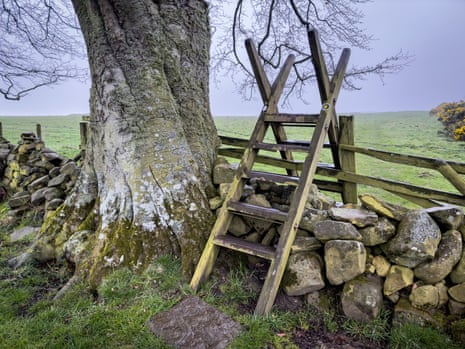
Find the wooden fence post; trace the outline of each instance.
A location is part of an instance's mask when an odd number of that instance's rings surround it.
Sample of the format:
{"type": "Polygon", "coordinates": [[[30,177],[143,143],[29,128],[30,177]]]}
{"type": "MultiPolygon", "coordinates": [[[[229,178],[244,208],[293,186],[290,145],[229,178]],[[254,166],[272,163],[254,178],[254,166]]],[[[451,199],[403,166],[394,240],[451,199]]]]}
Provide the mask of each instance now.
{"type": "Polygon", "coordinates": [[[85,154],[87,141],[88,135],[88,128],[89,122],[87,121],[81,121],[80,124],[80,150],[82,158],[84,158],[85,154]]]}
{"type": "MultiPolygon", "coordinates": [[[[353,116],[339,116],[339,124],[340,128],[339,133],[339,144],[354,145],[354,128],[353,116]]],[[[355,152],[340,149],[340,153],[341,165],[342,171],[347,172],[356,173],[355,152]]],[[[342,191],[342,199],[344,203],[352,203],[357,204],[358,200],[357,189],[357,184],[343,181],[341,181],[343,186],[342,191]]]]}
{"type": "Polygon", "coordinates": [[[0,138],[3,138],[3,129],[1,121],[0,124],[0,138]]]}
{"type": "Polygon", "coordinates": [[[42,140],[42,135],[41,124],[36,124],[36,136],[41,142],[42,140]]]}

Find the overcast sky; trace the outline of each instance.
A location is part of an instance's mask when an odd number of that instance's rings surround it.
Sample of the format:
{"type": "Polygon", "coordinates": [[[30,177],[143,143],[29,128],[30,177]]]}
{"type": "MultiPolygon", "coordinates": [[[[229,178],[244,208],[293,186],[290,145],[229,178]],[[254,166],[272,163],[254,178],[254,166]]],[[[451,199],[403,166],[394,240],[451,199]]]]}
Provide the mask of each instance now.
{"type": "MultiPolygon", "coordinates": [[[[368,33],[373,35],[377,40],[372,43],[372,50],[368,52],[352,52],[351,61],[355,66],[378,62],[383,58],[397,53],[400,49],[415,56],[413,62],[401,72],[395,75],[386,76],[383,83],[375,76],[361,83],[362,91],[341,91],[337,107],[337,112],[372,112],[418,110],[429,110],[441,102],[465,100],[465,0],[375,0],[361,8],[365,14],[364,25],[368,33]]],[[[0,99],[0,115],[62,115],[88,112],[89,84],[73,81],[55,87],[38,90],[19,102],[0,99]]],[[[261,108],[260,100],[244,101],[234,92],[234,88],[227,80],[220,85],[211,84],[211,107],[213,115],[257,115],[261,108]]],[[[296,112],[315,112],[319,111],[318,100],[318,91],[309,91],[311,105],[294,104],[292,109],[296,112]]]]}

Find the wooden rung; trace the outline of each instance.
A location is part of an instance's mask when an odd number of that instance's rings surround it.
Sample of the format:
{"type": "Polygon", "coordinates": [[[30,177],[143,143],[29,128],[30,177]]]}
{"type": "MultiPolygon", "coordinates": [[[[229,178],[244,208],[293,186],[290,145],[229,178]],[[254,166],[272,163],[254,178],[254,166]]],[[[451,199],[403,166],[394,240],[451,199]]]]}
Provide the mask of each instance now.
{"type": "Polygon", "coordinates": [[[249,177],[252,178],[263,178],[263,179],[271,182],[296,186],[299,182],[299,177],[278,174],[265,172],[257,171],[251,171],[249,177]]]}
{"type": "Polygon", "coordinates": [[[215,237],[213,241],[215,245],[242,252],[251,255],[271,260],[275,259],[275,249],[272,247],[248,241],[244,239],[235,237],[228,235],[224,235],[215,237]]]}
{"type": "Polygon", "coordinates": [[[268,221],[272,221],[280,223],[285,221],[287,217],[287,213],[281,211],[276,209],[263,207],[241,202],[233,201],[228,202],[228,209],[233,212],[240,215],[249,216],[260,219],[268,221]]]}
{"type": "Polygon", "coordinates": [[[319,118],[319,114],[296,114],[278,113],[276,114],[265,114],[264,119],[265,122],[273,122],[291,124],[307,124],[316,125],[319,118]]]}
{"type": "Polygon", "coordinates": [[[260,149],[270,151],[291,151],[308,152],[309,146],[303,146],[298,144],[294,144],[285,142],[277,144],[267,143],[258,142],[254,144],[254,149],[260,149]]]}

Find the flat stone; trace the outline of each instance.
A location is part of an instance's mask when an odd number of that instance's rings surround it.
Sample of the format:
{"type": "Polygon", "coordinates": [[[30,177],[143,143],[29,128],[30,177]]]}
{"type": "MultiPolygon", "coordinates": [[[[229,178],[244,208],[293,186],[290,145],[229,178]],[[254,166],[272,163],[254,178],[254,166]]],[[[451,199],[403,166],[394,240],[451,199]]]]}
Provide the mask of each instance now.
{"type": "Polygon", "coordinates": [[[13,208],[18,208],[28,204],[30,201],[31,196],[30,195],[28,192],[20,192],[16,194],[13,197],[8,200],[8,204],[10,208],[15,209],[13,208]]]}
{"type": "Polygon", "coordinates": [[[402,220],[405,215],[408,211],[408,209],[399,205],[391,204],[379,199],[372,195],[368,194],[358,196],[363,206],[376,213],[382,216],[399,221],[402,220]]]}
{"type": "Polygon", "coordinates": [[[45,201],[45,191],[49,189],[46,186],[45,188],[41,188],[31,194],[31,198],[30,200],[32,205],[34,206],[38,206],[42,205],[45,201]]]}
{"type": "Polygon", "coordinates": [[[436,207],[426,209],[426,212],[432,216],[432,217],[442,229],[447,230],[453,229],[455,230],[459,228],[463,224],[464,220],[464,213],[463,209],[457,206],[449,205],[444,206],[436,207]]]}
{"type": "Polygon", "coordinates": [[[329,214],[333,219],[341,221],[349,222],[356,226],[360,228],[366,227],[366,226],[375,224],[378,220],[378,217],[376,213],[360,208],[333,207],[329,210],[329,214]]]}
{"type": "Polygon", "coordinates": [[[48,186],[51,187],[56,187],[60,186],[66,182],[69,178],[69,176],[64,174],[61,174],[56,177],[53,178],[48,182],[48,186]]]}
{"type": "Polygon", "coordinates": [[[314,230],[314,234],[317,239],[323,242],[331,240],[351,240],[362,241],[362,236],[356,229],[352,223],[329,220],[319,222],[315,223],[314,230]]]}
{"type": "Polygon", "coordinates": [[[154,315],[150,321],[150,328],[155,335],[160,337],[168,343],[179,349],[221,349],[226,348],[231,341],[239,334],[242,326],[215,308],[194,296],[188,296],[183,300],[168,311],[154,315]]]}
{"type": "Polygon", "coordinates": [[[44,176],[38,178],[32,182],[28,185],[28,189],[31,193],[39,189],[47,186],[50,179],[48,175],[44,175],[44,176]]]}
{"type": "Polygon", "coordinates": [[[293,244],[291,248],[291,253],[306,252],[311,251],[315,251],[319,249],[323,246],[321,242],[317,239],[315,237],[305,236],[296,236],[296,237],[293,244]]]}
{"type": "Polygon", "coordinates": [[[9,237],[9,241],[11,242],[15,242],[23,239],[32,235],[36,233],[40,228],[36,227],[28,226],[24,226],[24,227],[17,229],[10,234],[9,237]]]}
{"type": "Polygon", "coordinates": [[[444,328],[446,321],[444,312],[434,312],[434,314],[430,313],[427,309],[420,309],[415,307],[405,298],[401,298],[397,303],[394,309],[393,324],[395,326],[401,326],[407,323],[412,323],[422,327],[429,326],[442,330],[444,328]]]}

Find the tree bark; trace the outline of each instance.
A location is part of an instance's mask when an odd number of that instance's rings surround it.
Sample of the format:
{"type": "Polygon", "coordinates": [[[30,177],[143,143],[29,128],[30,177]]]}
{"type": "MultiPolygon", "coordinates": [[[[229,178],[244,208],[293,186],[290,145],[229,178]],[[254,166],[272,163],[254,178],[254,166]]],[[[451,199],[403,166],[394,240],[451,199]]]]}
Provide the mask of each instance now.
{"type": "Polygon", "coordinates": [[[115,0],[73,0],[87,47],[92,81],[90,104],[90,142],[87,146],[86,158],[78,185],[65,203],[65,207],[45,223],[42,229],[42,240],[54,247],[57,253],[75,231],[92,230],[86,249],[77,263],[78,272],[86,272],[92,282],[98,282],[107,269],[125,265],[138,269],[147,265],[154,257],[165,254],[181,256],[183,272],[190,275],[201,252],[212,222],[207,193],[211,185],[210,175],[217,144],[217,132],[209,109],[208,92],[208,76],[210,39],[207,4],[200,0],[141,0],[137,1],[115,0]]]}

